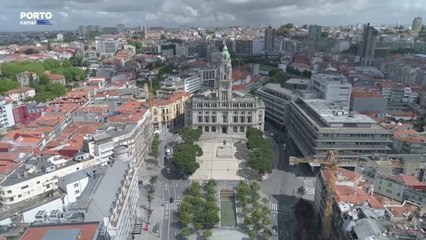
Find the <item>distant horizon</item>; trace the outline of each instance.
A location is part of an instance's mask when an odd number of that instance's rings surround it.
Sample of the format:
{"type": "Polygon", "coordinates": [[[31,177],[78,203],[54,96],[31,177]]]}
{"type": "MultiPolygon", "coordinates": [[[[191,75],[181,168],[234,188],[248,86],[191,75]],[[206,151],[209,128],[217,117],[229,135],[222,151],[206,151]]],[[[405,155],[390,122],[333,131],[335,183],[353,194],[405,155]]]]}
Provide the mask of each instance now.
{"type": "Polygon", "coordinates": [[[426,4],[421,0],[377,0],[373,1],[361,0],[229,0],[211,0],[207,1],[193,0],[164,0],[148,1],[141,3],[135,0],[60,0],[40,0],[34,1],[14,0],[12,1],[3,1],[0,11],[1,32],[54,31],[64,30],[69,31],[77,30],[79,25],[111,25],[106,23],[123,24],[127,26],[166,26],[174,28],[182,25],[212,27],[273,25],[274,27],[291,22],[297,25],[314,24],[325,26],[356,25],[369,22],[375,25],[395,25],[399,22],[405,26],[410,26],[414,18],[420,16],[426,22],[426,4]],[[52,12],[52,26],[21,26],[21,12],[52,12]]]}
{"type": "MultiPolygon", "coordinates": [[[[119,23],[113,25],[88,24],[83,25],[79,25],[73,29],[42,29],[47,27],[49,28],[53,26],[37,26],[39,25],[31,26],[25,26],[30,27],[35,28],[30,30],[21,29],[17,31],[18,30],[12,31],[6,31],[0,30],[0,33],[12,33],[35,32],[73,32],[78,31],[79,26],[100,26],[102,30],[102,28],[115,28],[119,23]],[[36,28],[40,28],[38,30],[36,28]]],[[[165,29],[165,30],[170,29],[178,29],[183,27],[188,28],[220,28],[243,27],[267,27],[268,25],[266,22],[265,24],[249,25],[240,25],[218,26],[192,26],[188,25],[182,26],[168,26],[154,25],[150,26],[144,25],[140,25],[126,26],[124,23],[125,29],[130,29],[144,26],[148,29],[154,27],[161,27],[165,29]]],[[[304,24],[296,24],[292,22],[286,22],[288,23],[277,24],[279,25],[270,24],[274,28],[278,28],[283,25],[290,23],[296,25],[294,26],[300,27],[304,25],[319,25],[325,27],[342,27],[359,25],[363,25],[369,23],[373,26],[392,26],[390,27],[398,26],[398,23],[374,23],[370,22],[360,23],[345,24],[335,25],[323,25],[315,23],[310,24],[306,23],[304,24]]],[[[399,26],[411,27],[411,23],[399,23],[399,26]]]]}

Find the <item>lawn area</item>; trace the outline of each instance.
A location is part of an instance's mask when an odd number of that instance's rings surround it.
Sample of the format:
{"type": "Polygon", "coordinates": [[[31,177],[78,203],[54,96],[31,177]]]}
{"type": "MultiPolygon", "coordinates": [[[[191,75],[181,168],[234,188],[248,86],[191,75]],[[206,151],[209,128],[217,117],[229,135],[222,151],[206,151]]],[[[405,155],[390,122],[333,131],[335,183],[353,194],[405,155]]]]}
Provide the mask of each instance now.
{"type": "Polygon", "coordinates": [[[272,66],[266,65],[264,65],[260,64],[259,66],[259,70],[264,71],[269,71],[274,69],[278,69],[277,68],[272,66]]]}
{"type": "Polygon", "coordinates": [[[224,227],[235,227],[236,225],[236,221],[235,208],[233,199],[221,199],[220,203],[221,207],[221,211],[220,209],[221,215],[221,226],[224,227]]]}

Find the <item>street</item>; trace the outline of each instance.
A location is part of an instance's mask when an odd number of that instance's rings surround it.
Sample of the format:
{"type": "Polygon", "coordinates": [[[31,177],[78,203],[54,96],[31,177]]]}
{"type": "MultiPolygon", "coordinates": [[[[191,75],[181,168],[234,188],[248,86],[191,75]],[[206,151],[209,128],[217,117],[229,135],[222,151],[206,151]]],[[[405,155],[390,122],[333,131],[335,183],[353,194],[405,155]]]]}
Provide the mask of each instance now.
{"type": "MultiPolygon", "coordinates": [[[[297,230],[297,226],[292,207],[299,198],[295,194],[298,187],[303,186],[308,189],[305,197],[313,197],[314,179],[309,169],[297,168],[293,168],[288,164],[289,156],[293,156],[299,154],[291,140],[284,132],[269,124],[265,124],[265,135],[271,140],[273,147],[273,171],[265,180],[260,183],[262,191],[269,196],[270,200],[271,215],[273,234],[271,239],[278,240],[296,239],[295,235],[297,230]]],[[[167,149],[172,149],[178,142],[180,137],[171,133],[161,135],[161,142],[159,148],[159,167],[147,166],[151,175],[158,175],[158,179],[155,185],[155,191],[152,206],[153,211],[150,220],[150,227],[147,234],[143,234],[138,239],[147,239],[151,240],[156,239],[168,240],[176,239],[176,236],[180,234],[180,227],[176,216],[178,207],[182,201],[185,191],[190,185],[190,180],[182,180],[182,177],[176,172],[171,163],[171,156],[166,156],[167,149]],[[159,223],[159,228],[158,233],[152,233],[152,226],[159,223]]],[[[219,189],[223,185],[230,186],[236,186],[239,181],[217,181],[219,189]]],[[[146,204],[146,193],[142,191],[141,195],[142,205],[146,204]]]]}

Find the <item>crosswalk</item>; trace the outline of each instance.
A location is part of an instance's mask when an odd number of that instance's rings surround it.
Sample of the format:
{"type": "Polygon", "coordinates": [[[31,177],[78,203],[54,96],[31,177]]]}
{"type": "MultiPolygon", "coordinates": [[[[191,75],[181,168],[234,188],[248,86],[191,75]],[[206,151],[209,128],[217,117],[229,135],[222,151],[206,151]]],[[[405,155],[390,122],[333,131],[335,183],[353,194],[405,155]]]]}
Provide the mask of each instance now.
{"type": "Polygon", "coordinates": [[[291,206],[289,205],[279,204],[275,203],[271,203],[270,206],[272,212],[281,212],[286,213],[291,212],[291,206]]]}

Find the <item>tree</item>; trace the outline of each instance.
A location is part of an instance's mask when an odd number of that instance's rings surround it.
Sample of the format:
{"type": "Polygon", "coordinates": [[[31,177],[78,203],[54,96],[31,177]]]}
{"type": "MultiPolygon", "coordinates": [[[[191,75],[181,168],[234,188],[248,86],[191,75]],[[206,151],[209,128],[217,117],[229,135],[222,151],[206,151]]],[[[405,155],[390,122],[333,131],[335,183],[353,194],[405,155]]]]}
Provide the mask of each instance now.
{"type": "Polygon", "coordinates": [[[212,236],[212,231],[210,230],[204,230],[202,234],[202,236],[204,239],[208,239],[209,238],[212,236]]]}
{"type": "Polygon", "coordinates": [[[159,149],[160,143],[159,134],[157,133],[154,134],[154,140],[153,138],[151,149],[152,155],[156,158],[158,158],[159,153],[159,149]]]}
{"type": "Polygon", "coordinates": [[[190,235],[190,231],[188,227],[184,227],[182,230],[181,234],[183,235],[181,236],[188,237],[190,235]]]}
{"type": "Polygon", "coordinates": [[[21,85],[16,81],[12,80],[8,78],[3,78],[5,79],[0,79],[0,94],[2,94],[7,91],[14,89],[16,89],[20,88],[21,85]]]}
{"type": "Polygon", "coordinates": [[[198,169],[200,165],[196,161],[196,156],[200,156],[204,153],[202,153],[202,149],[197,145],[192,145],[188,144],[184,143],[186,144],[180,144],[175,147],[173,154],[173,163],[176,167],[178,169],[182,172],[187,175],[191,175],[193,173],[198,169]]]}
{"type": "Polygon", "coordinates": [[[297,190],[297,195],[299,195],[299,198],[303,198],[301,197],[306,194],[306,190],[304,186],[300,186],[297,190]]]}
{"type": "Polygon", "coordinates": [[[182,138],[185,143],[192,144],[196,141],[198,141],[202,134],[202,130],[200,129],[194,129],[187,127],[185,127],[179,130],[179,132],[182,138]]]}
{"type": "Polygon", "coordinates": [[[152,176],[151,176],[149,181],[150,183],[150,184],[154,185],[158,178],[158,176],[154,175],[152,176]]]}

